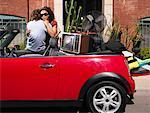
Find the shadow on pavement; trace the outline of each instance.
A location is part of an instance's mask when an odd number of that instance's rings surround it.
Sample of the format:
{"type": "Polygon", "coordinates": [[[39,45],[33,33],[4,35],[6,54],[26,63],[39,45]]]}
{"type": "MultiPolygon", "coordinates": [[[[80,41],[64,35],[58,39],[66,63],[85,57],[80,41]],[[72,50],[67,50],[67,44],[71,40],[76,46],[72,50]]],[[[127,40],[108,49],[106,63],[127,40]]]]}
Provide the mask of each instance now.
{"type": "Polygon", "coordinates": [[[65,107],[67,108],[61,107],[55,107],[51,108],[16,108],[18,109],[14,108],[1,109],[1,112],[0,113],[34,113],[32,112],[36,113],[34,112],[38,113],[42,113],[45,112],[50,113],[89,113],[87,109],[83,109],[79,112],[79,108],[71,107],[65,107]]]}

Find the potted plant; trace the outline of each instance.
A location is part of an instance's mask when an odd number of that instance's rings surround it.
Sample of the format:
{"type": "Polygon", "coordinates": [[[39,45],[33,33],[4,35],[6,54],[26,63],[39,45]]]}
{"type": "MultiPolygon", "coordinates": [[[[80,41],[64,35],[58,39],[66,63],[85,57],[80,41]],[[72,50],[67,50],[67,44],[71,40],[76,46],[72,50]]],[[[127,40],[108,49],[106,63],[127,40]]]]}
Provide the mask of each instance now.
{"type": "Polygon", "coordinates": [[[140,51],[140,46],[141,42],[143,39],[141,32],[141,29],[139,25],[135,25],[131,26],[121,27],[121,25],[116,21],[115,20],[112,26],[113,27],[109,27],[108,25],[108,30],[107,28],[106,35],[109,37],[109,41],[110,43],[116,41],[120,41],[126,48],[127,49],[130,51],[132,51],[136,53],[140,51]]]}
{"type": "Polygon", "coordinates": [[[65,1],[65,9],[67,16],[65,28],[66,33],[67,32],[74,32],[78,31],[78,29],[81,23],[81,17],[82,7],[81,6],[77,6],[77,1],[72,0],[70,1],[65,1]]]}

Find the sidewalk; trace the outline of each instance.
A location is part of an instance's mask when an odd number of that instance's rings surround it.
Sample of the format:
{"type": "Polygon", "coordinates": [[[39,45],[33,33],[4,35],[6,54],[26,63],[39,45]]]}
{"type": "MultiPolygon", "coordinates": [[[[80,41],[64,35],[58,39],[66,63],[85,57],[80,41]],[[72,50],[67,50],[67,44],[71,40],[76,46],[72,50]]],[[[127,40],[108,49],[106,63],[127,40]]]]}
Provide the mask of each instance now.
{"type": "Polygon", "coordinates": [[[133,77],[134,81],[135,79],[136,91],[134,95],[134,99],[133,100],[134,104],[128,105],[127,104],[126,111],[125,113],[150,113],[150,75],[143,76],[143,75],[141,76],[133,77]]]}
{"type": "Polygon", "coordinates": [[[145,75],[133,77],[134,81],[135,79],[136,89],[143,90],[150,90],[150,74],[148,75],[147,75],[143,76],[145,75]]]}

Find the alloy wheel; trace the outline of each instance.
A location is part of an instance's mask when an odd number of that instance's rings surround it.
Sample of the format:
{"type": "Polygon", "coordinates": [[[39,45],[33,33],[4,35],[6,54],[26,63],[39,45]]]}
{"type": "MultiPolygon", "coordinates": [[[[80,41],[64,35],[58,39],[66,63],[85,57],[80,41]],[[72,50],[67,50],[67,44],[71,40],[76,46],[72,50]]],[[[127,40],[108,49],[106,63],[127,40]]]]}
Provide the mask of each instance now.
{"type": "Polygon", "coordinates": [[[121,105],[121,101],[122,101],[120,92],[118,91],[119,90],[111,86],[102,86],[104,87],[100,87],[95,93],[93,97],[93,104],[96,110],[100,113],[113,113],[117,111],[121,105]]]}

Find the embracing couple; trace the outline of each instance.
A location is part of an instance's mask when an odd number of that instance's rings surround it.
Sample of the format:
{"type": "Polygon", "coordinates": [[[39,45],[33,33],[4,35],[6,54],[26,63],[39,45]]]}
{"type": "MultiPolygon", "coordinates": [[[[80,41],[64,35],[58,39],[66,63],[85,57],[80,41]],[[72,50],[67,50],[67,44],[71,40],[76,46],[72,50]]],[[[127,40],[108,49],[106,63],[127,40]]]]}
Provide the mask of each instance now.
{"type": "MultiPolygon", "coordinates": [[[[26,30],[27,35],[27,39],[26,50],[28,50],[34,52],[38,52],[45,51],[46,47],[49,45],[49,41],[51,38],[55,38],[57,34],[58,30],[57,32],[57,22],[55,20],[54,14],[52,10],[48,7],[44,7],[40,9],[36,9],[32,11],[30,19],[30,22],[27,23],[27,32],[26,30]]],[[[56,45],[57,47],[57,44],[56,45]]]]}

